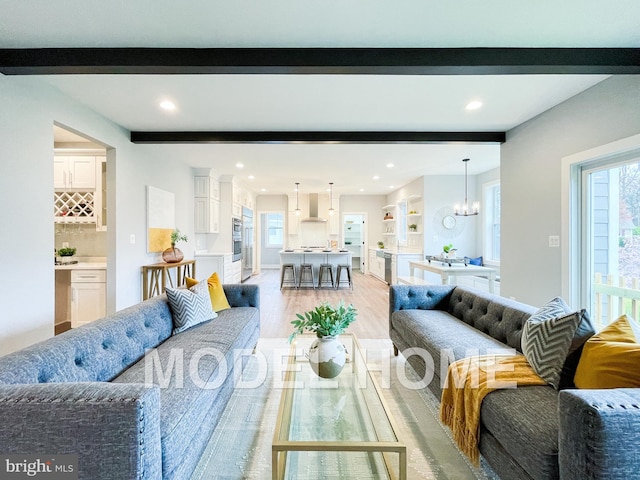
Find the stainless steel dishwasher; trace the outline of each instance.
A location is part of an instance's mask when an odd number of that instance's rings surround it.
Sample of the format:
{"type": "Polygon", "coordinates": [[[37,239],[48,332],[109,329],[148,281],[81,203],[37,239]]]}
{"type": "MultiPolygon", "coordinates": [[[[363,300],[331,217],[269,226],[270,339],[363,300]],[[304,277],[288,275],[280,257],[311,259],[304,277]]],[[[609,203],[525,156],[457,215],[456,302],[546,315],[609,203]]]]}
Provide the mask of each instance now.
{"type": "Polygon", "coordinates": [[[386,252],[384,253],[385,267],[385,280],[390,286],[392,283],[392,254],[386,252]]]}

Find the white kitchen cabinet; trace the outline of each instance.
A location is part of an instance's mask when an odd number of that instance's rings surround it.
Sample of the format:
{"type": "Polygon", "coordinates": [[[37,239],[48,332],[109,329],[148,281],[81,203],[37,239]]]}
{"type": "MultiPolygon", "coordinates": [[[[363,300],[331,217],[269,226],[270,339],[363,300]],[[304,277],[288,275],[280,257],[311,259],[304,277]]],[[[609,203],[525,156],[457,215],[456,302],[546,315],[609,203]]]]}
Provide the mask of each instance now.
{"type": "Polygon", "coordinates": [[[218,177],[214,176],[194,176],[194,196],[198,198],[213,198],[220,201],[220,186],[218,177]]]}
{"type": "Polygon", "coordinates": [[[209,176],[194,176],[194,229],[195,233],[220,233],[220,184],[217,177],[209,176]]]}
{"type": "Polygon", "coordinates": [[[197,268],[197,278],[200,282],[209,278],[214,272],[218,273],[218,277],[223,284],[236,283],[240,282],[234,282],[234,270],[232,264],[241,262],[232,262],[232,253],[220,254],[215,254],[205,253],[203,254],[196,254],[195,257],[197,268]]]}
{"type": "Polygon", "coordinates": [[[71,327],[75,328],[103,317],[106,315],[106,271],[101,269],[93,270],[84,270],[80,269],[71,271],[71,327]]]}
{"type": "Polygon", "coordinates": [[[195,233],[219,233],[220,229],[220,201],[213,198],[194,198],[194,211],[195,215],[194,222],[194,227],[195,233]]]}
{"type": "Polygon", "coordinates": [[[232,283],[241,283],[241,261],[234,261],[236,262],[232,262],[232,283]]]}
{"type": "Polygon", "coordinates": [[[379,279],[385,282],[385,260],[383,257],[379,257],[377,254],[378,251],[375,249],[369,249],[369,273],[379,279]]]}
{"type": "Polygon", "coordinates": [[[96,187],[96,156],[56,156],[54,158],[54,189],[63,190],[94,190],[96,187]]]}

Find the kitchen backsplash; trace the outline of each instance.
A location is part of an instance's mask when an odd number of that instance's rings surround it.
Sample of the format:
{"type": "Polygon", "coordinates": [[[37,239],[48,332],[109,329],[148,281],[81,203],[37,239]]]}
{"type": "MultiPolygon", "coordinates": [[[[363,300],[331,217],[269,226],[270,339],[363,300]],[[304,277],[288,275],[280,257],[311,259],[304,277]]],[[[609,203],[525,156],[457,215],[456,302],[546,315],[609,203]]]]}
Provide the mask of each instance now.
{"type": "Polygon", "coordinates": [[[95,225],[84,225],[78,224],[72,225],[54,224],[55,232],[55,246],[56,250],[63,247],[63,242],[67,242],[69,247],[76,247],[76,256],[99,257],[107,257],[107,232],[101,231],[96,231],[95,225]]]}

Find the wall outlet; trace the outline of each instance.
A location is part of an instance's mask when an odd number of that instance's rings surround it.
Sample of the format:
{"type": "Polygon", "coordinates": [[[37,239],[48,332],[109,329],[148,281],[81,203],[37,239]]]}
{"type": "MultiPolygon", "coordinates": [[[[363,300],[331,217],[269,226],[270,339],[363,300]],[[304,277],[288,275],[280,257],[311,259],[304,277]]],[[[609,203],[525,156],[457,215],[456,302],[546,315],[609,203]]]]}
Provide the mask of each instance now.
{"type": "Polygon", "coordinates": [[[136,241],[135,234],[131,234],[130,237],[130,244],[133,245],[137,242],[136,241]]]}
{"type": "Polygon", "coordinates": [[[69,242],[62,242],[62,248],[69,248],[69,242]]]}
{"type": "Polygon", "coordinates": [[[548,237],[549,247],[555,248],[560,246],[560,237],[556,235],[551,235],[548,237]]]}

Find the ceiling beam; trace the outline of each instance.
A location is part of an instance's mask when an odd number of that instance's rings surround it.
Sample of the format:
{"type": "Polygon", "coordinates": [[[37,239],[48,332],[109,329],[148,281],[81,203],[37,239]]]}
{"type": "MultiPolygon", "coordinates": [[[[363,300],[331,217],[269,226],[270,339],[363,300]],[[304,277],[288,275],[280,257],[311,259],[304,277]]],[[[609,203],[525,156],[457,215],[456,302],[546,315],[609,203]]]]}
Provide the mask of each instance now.
{"type": "Polygon", "coordinates": [[[640,74],[640,48],[200,48],[31,48],[27,49],[0,49],[0,73],[7,75],[104,74],[358,74],[381,75],[498,75],[521,74],[640,74]]]}
{"type": "Polygon", "coordinates": [[[334,132],[326,131],[203,131],[185,132],[181,131],[159,132],[132,131],[130,138],[133,143],[142,144],[220,143],[477,143],[503,143],[505,139],[505,132],[412,132],[390,131],[340,131],[334,132]]]}

